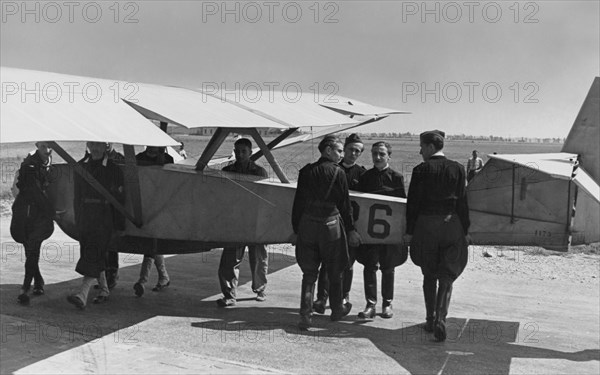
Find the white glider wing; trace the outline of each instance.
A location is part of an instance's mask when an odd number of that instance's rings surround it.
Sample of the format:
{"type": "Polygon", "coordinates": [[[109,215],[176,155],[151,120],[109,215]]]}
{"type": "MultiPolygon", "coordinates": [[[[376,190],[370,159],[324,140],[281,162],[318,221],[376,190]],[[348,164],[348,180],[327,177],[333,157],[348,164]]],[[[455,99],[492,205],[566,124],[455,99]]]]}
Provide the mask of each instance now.
{"type": "Polygon", "coordinates": [[[126,86],[124,82],[2,67],[0,74],[2,82],[2,98],[0,114],[0,142],[5,143],[40,141],[97,141],[136,145],[165,146],[179,144],[151,123],[120,99],[126,86]]]}

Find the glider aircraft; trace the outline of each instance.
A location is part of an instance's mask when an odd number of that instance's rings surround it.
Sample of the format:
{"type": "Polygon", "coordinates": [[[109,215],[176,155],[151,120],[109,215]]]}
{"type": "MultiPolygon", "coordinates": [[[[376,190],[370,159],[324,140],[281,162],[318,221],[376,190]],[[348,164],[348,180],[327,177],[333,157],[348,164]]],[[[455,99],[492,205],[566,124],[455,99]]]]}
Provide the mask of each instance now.
{"type": "MultiPolygon", "coordinates": [[[[373,106],[343,97],[301,96],[294,101],[281,100],[282,96],[267,97],[249,96],[257,100],[235,100],[200,90],[145,84],[139,84],[2,67],[1,143],[12,143],[51,140],[53,148],[68,164],[55,164],[55,178],[48,192],[57,210],[63,213],[55,221],[71,238],[77,239],[73,211],[73,173],[79,173],[128,219],[125,230],[110,244],[113,250],[126,253],[165,254],[200,252],[231,245],[288,243],[292,234],[291,211],[296,185],[290,181],[272,153],[273,149],[382,120],[389,116],[406,112],[373,106]],[[58,143],[68,141],[95,141],[123,144],[126,203],[122,206],[76,163],[58,143]],[[217,129],[195,165],[180,164],[140,167],[136,165],[133,145],[160,146],[176,146],[180,144],[165,133],[168,123],[189,128],[209,127],[217,129]],[[250,135],[258,146],[251,159],[265,157],[279,181],[215,170],[210,166],[229,159],[212,159],[219,148],[230,133],[250,135]],[[259,128],[281,129],[280,135],[268,143],[258,133],[259,128]],[[313,133],[294,136],[298,129],[307,127],[319,129],[313,133]],[[39,87],[40,95],[24,92],[23,88],[39,87]],[[91,97],[90,87],[104,94],[91,97]],[[68,99],[61,90],[66,84],[69,88],[68,99]],[[148,120],[160,123],[159,129],[148,120]]],[[[597,242],[600,193],[598,186],[598,149],[589,145],[599,134],[598,77],[594,83],[561,153],[552,155],[495,155],[467,187],[473,225],[471,231],[475,244],[506,245],[536,245],[563,251],[571,244],[597,242]],[[493,169],[495,180],[488,177],[493,169]]],[[[351,191],[351,199],[359,213],[356,227],[364,243],[400,244],[405,230],[405,199],[351,191]]]]}
{"type": "Polygon", "coordinates": [[[573,125],[560,153],[543,154],[489,155],[490,159],[467,187],[471,223],[470,232],[474,243],[484,245],[533,245],[559,251],[567,251],[569,246],[600,242],[600,150],[600,78],[596,77],[573,125]]]}

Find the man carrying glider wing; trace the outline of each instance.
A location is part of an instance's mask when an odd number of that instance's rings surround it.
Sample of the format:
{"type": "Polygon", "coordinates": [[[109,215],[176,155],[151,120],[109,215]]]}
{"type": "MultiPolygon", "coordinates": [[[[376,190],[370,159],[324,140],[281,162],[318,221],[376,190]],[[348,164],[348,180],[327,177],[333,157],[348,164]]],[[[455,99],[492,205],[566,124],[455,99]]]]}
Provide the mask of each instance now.
{"type": "MultiPolygon", "coordinates": [[[[219,307],[224,307],[236,305],[237,289],[239,277],[239,268],[243,259],[246,246],[239,246],[237,247],[228,247],[224,248],[221,258],[218,273],[219,281],[223,297],[215,301],[219,307]]],[[[248,248],[250,263],[250,267],[252,274],[252,291],[257,294],[256,300],[260,302],[265,301],[266,297],[265,292],[267,281],[266,277],[268,270],[268,254],[265,245],[249,245],[248,248]]],[[[235,163],[227,166],[222,169],[224,171],[264,177],[268,177],[267,171],[253,162],[250,158],[252,154],[252,144],[250,140],[245,138],[240,138],[234,144],[235,163]]]]}
{"type": "MultiPolygon", "coordinates": [[[[75,222],[79,231],[80,257],[75,270],[84,276],[82,283],[75,294],[67,296],[67,301],[81,309],[85,308],[90,288],[97,278],[100,287],[100,294],[94,299],[94,303],[102,303],[108,301],[109,291],[105,275],[106,259],[106,254],[114,230],[124,230],[124,220],[114,213],[114,209],[102,194],[95,189],[77,173],[74,182],[74,202],[75,222]]],[[[108,158],[106,142],[88,142],[87,146],[90,152],[89,157],[79,162],[83,169],[102,185],[111,194],[120,202],[124,202],[124,179],[122,171],[108,158]]]]}
{"type": "MultiPolygon", "coordinates": [[[[170,284],[170,278],[168,274],[164,255],[160,254],[155,255],[145,255],[143,259],[138,280],[133,287],[135,295],[141,297],[145,292],[145,284],[148,280],[150,271],[154,263],[158,273],[158,281],[156,286],[151,290],[157,292],[167,288],[170,284]]],[[[136,160],[138,165],[143,166],[158,165],[173,164],[174,160],[163,148],[148,146],[146,150],[136,155],[136,160]]]]}
{"type": "Polygon", "coordinates": [[[466,180],[464,168],[460,163],[447,159],[442,152],[445,133],[438,130],[424,132],[420,136],[420,153],[424,161],[413,169],[408,195],[406,217],[407,224],[405,241],[410,243],[410,253],[413,263],[421,267],[424,276],[423,287],[426,309],[426,322],[423,328],[428,332],[433,332],[438,341],[446,341],[446,322],[453,284],[463,271],[468,261],[468,230],[470,225],[466,191],[466,180]]]}
{"type": "Polygon", "coordinates": [[[12,207],[11,234],[16,241],[24,245],[26,258],[25,265],[25,277],[17,300],[20,304],[27,305],[30,300],[28,294],[32,281],[34,282],[33,295],[44,295],[44,281],[39,268],[40,247],[43,241],[51,236],[54,230],[53,219],[55,212],[52,204],[45,193],[50,183],[51,169],[52,160],[51,155],[52,151],[47,142],[36,142],[36,152],[28,155],[22,163],[16,177],[16,198],[12,207]]]}
{"type": "MultiPolygon", "coordinates": [[[[364,148],[364,145],[360,137],[355,132],[345,139],[343,159],[339,162],[339,166],[344,170],[349,190],[355,190],[361,175],[365,173],[366,169],[356,163],[364,148]]],[[[321,265],[317,287],[317,298],[313,304],[314,311],[320,314],[324,314],[328,297],[329,281],[328,283],[326,267],[321,265]]],[[[350,293],[353,277],[353,266],[355,262],[357,247],[349,247],[348,251],[349,255],[348,265],[342,276],[342,282],[344,303],[350,302],[350,293]]],[[[358,210],[353,210],[354,219],[358,219],[358,210]]]]}
{"type": "MultiPolygon", "coordinates": [[[[361,245],[357,252],[357,260],[364,265],[363,273],[366,308],[357,315],[362,319],[372,319],[376,316],[377,293],[377,270],[380,269],[382,274],[381,286],[382,304],[382,318],[392,318],[393,314],[392,302],[394,297],[395,268],[405,262],[407,258],[407,250],[404,246],[379,244],[377,245],[361,245]]],[[[395,197],[406,198],[403,175],[390,167],[389,163],[392,152],[391,144],[380,141],[373,144],[371,151],[373,166],[360,177],[356,190],[368,193],[385,195],[395,197]]]]}
{"type": "Polygon", "coordinates": [[[348,262],[348,245],[357,247],[360,243],[360,236],[355,230],[347,183],[344,172],[337,164],[341,158],[344,146],[336,136],[327,136],[318,144],[321,158],[316,162],[303,167],[300,171],[292,212],[292,224],[294,232],[297,236],[296,251],[296,259],[303,273],[301,290],[300,319],[298,326],[301,330],[306,330],[312,325],[313,300],[314,290],[320,263],[325,265],[329,281],[329,295],[332,312],[330,317],[333,322],[339,320],[350,312],[352,305],[348,303],[344,305],[342,298],[342,272],[346,269],[348,262]]]}

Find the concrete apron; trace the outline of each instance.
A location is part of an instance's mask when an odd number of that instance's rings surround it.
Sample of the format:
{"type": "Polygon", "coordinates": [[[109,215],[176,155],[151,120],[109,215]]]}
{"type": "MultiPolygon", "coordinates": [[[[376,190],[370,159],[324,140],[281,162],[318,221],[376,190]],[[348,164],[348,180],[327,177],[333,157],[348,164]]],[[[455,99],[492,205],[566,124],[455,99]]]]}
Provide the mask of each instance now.
{"type": "MultiPolygon", "coordinates": [[[[368,373],[588,373],[600,373],[599,287],[597,282],[593,285],[567,284],[557,280],[538,280],[526,275],[498,275],[468,268],[455,285],[449,316],[447,342],[439,343],[418,327],[424,317],[420,270],[409,261],[396,269],[394,318],[387,320],[378,316],[372,321],[359,321],[355,315],[364,307],[362,266],[356,265],[351,299],[355,307],[343,322],[330,323],[328,315],[314,317],[315,327],[308,332],[299,332],[297,328],[301,273],[295,262],[293,246],[270,246],[270,271],[266,302],[256,302],[252,293],[247,259],[242,263],[238,304],[233,308],[219,309],[214,302],[220,295],[217,272],[221,251],[168,257],[167,265],[172,281],[170,287],[158,293],[150,290],[157,280],[156,271],[152,271],[144,297],[135,297],[132,287],[137,279],[141,257],[121,254],[120,278],[107,303],[100,305],[90,303],[96,292],[91,291],[88,307],[81,312],[66,302],[66,296],[81,282],[74,270],[78,255],[77,244],[58,229],[42,248],[41,271],[46,280],[46,296],[32,297],[30,306],[24,307],[16,303],[19,285],[22,281],[24,254],[12,241],[8,230],[9,218],[1,218],[2,259],[0,263],[2,339],[0,373],[368,373]]],[[[483,261],[478,255],[472,254],[470,262],[483,261]]]]}

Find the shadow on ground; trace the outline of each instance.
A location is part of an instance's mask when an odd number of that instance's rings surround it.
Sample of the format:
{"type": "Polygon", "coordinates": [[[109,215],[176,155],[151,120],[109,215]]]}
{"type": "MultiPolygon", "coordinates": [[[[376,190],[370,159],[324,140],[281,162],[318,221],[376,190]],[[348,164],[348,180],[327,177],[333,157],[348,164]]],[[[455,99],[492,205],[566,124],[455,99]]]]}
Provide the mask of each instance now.
{"type": "MultiPolygon", "coordinates": [[[[213,311],[202,318],[213,320],[191,323],[192,327],[203,331],[202,336],[222,335],[222,331],[231,332],[229,339],[240,337],[249,343],[264,335],[273,335],[262,331],[283,330],[292,341],[296,335],[307,336],[306,340],[321,341],[334,341],[355,338],[367,338],[382,352],[393,359],[411,374],[429,373],[438,374],[479,374],[483,373],[502,374],[509,374],[512,359],[517,358],[548,359],[562,359],[572,361],[585,361],[600,360],[600,349],[592,349],[571,353],[528,346],[519,343],[536,344],[535,330],[531,329],[523,338],[518,336],[524,331],[518,322],[482,320],[448,319],[448,340],[443,343],[435,342],[432,334],[427,333],[418,325],[411,324],[398,329],[389,329],[367,326],[353,317],[347,317],[344,323],[331,323],[328,316],[315,316],[313,320],[314,327],[307,332],[300,332],[296,326],[298,318],[297,309],[273,308],[263,309],[256,307],[230,310],[223,314],[213,311]],[[353,320],[352,324],[343,324],[353,320]]],[[[353,354],[361,355],[359,350],[353,354]]]]}
{"type": "MultiPolygon", "coordinates": [[[[370,340],[377,349],[394,360],[410,373],[483,373],[508,374],[513,358],[540,358],[585,361],[600,360],[600,349],[591,349],[572,353],[534,347],[537,343],[536,326],[521,326],[519,322],[465,319],[450,319],[448,323],[448,340],[444,343],[434,343],[432,336],[413,324],[404,324],[399,328],[382,328],[364,324],[353,315],[338,323],[331,323],[328,316],[314,316],[315,327],[308,332],[299,332],[296,326],[298,319],[297,309],[253,304],[245,308],[243,301],[250,298],[250,294],[240,296],[240,302],[234,309],[217,309],[213,300],[203,300],[220,293],[217,277],[219,253],[178,255],[166,259],[172,280],[171,287],[161,292],[152,292],[149,287],[143,298],[134,297],[132,286],[137,279],[140,265],[121,267],[119,283],[112,293],[108,304],[90,305],[83,311],[77,310],[64,299],[79,283],[79,279],[47,285],[47,295],[33,298],[30,307],[16,305],[17,284],[0,285],[0,305],[2,316],[2,373],[9,373],[54,355],[116,332],[126,336],[129,328],[157,316],[190,318],[191,335],[212,335],[225,333],[244,334],[247,342],[262,334],[285,334],[292,340],[304,336],[327,343],[354,338],[370,340]]],[[[294,257],[276,253],[270,260],[270,274],[295,264],[294,257]]],[[[250,282],[247,261],[242,266],[240,285],[250,282]]],[[[361,356],[361,343],[354,340],[354,346],[347,350],[351,355],[361,356]]],[[[149,286],[156,282],[156,273],[153,269],[149,286]]],[[[95,296],[92,290],[89,301],[95,296]]]]}

